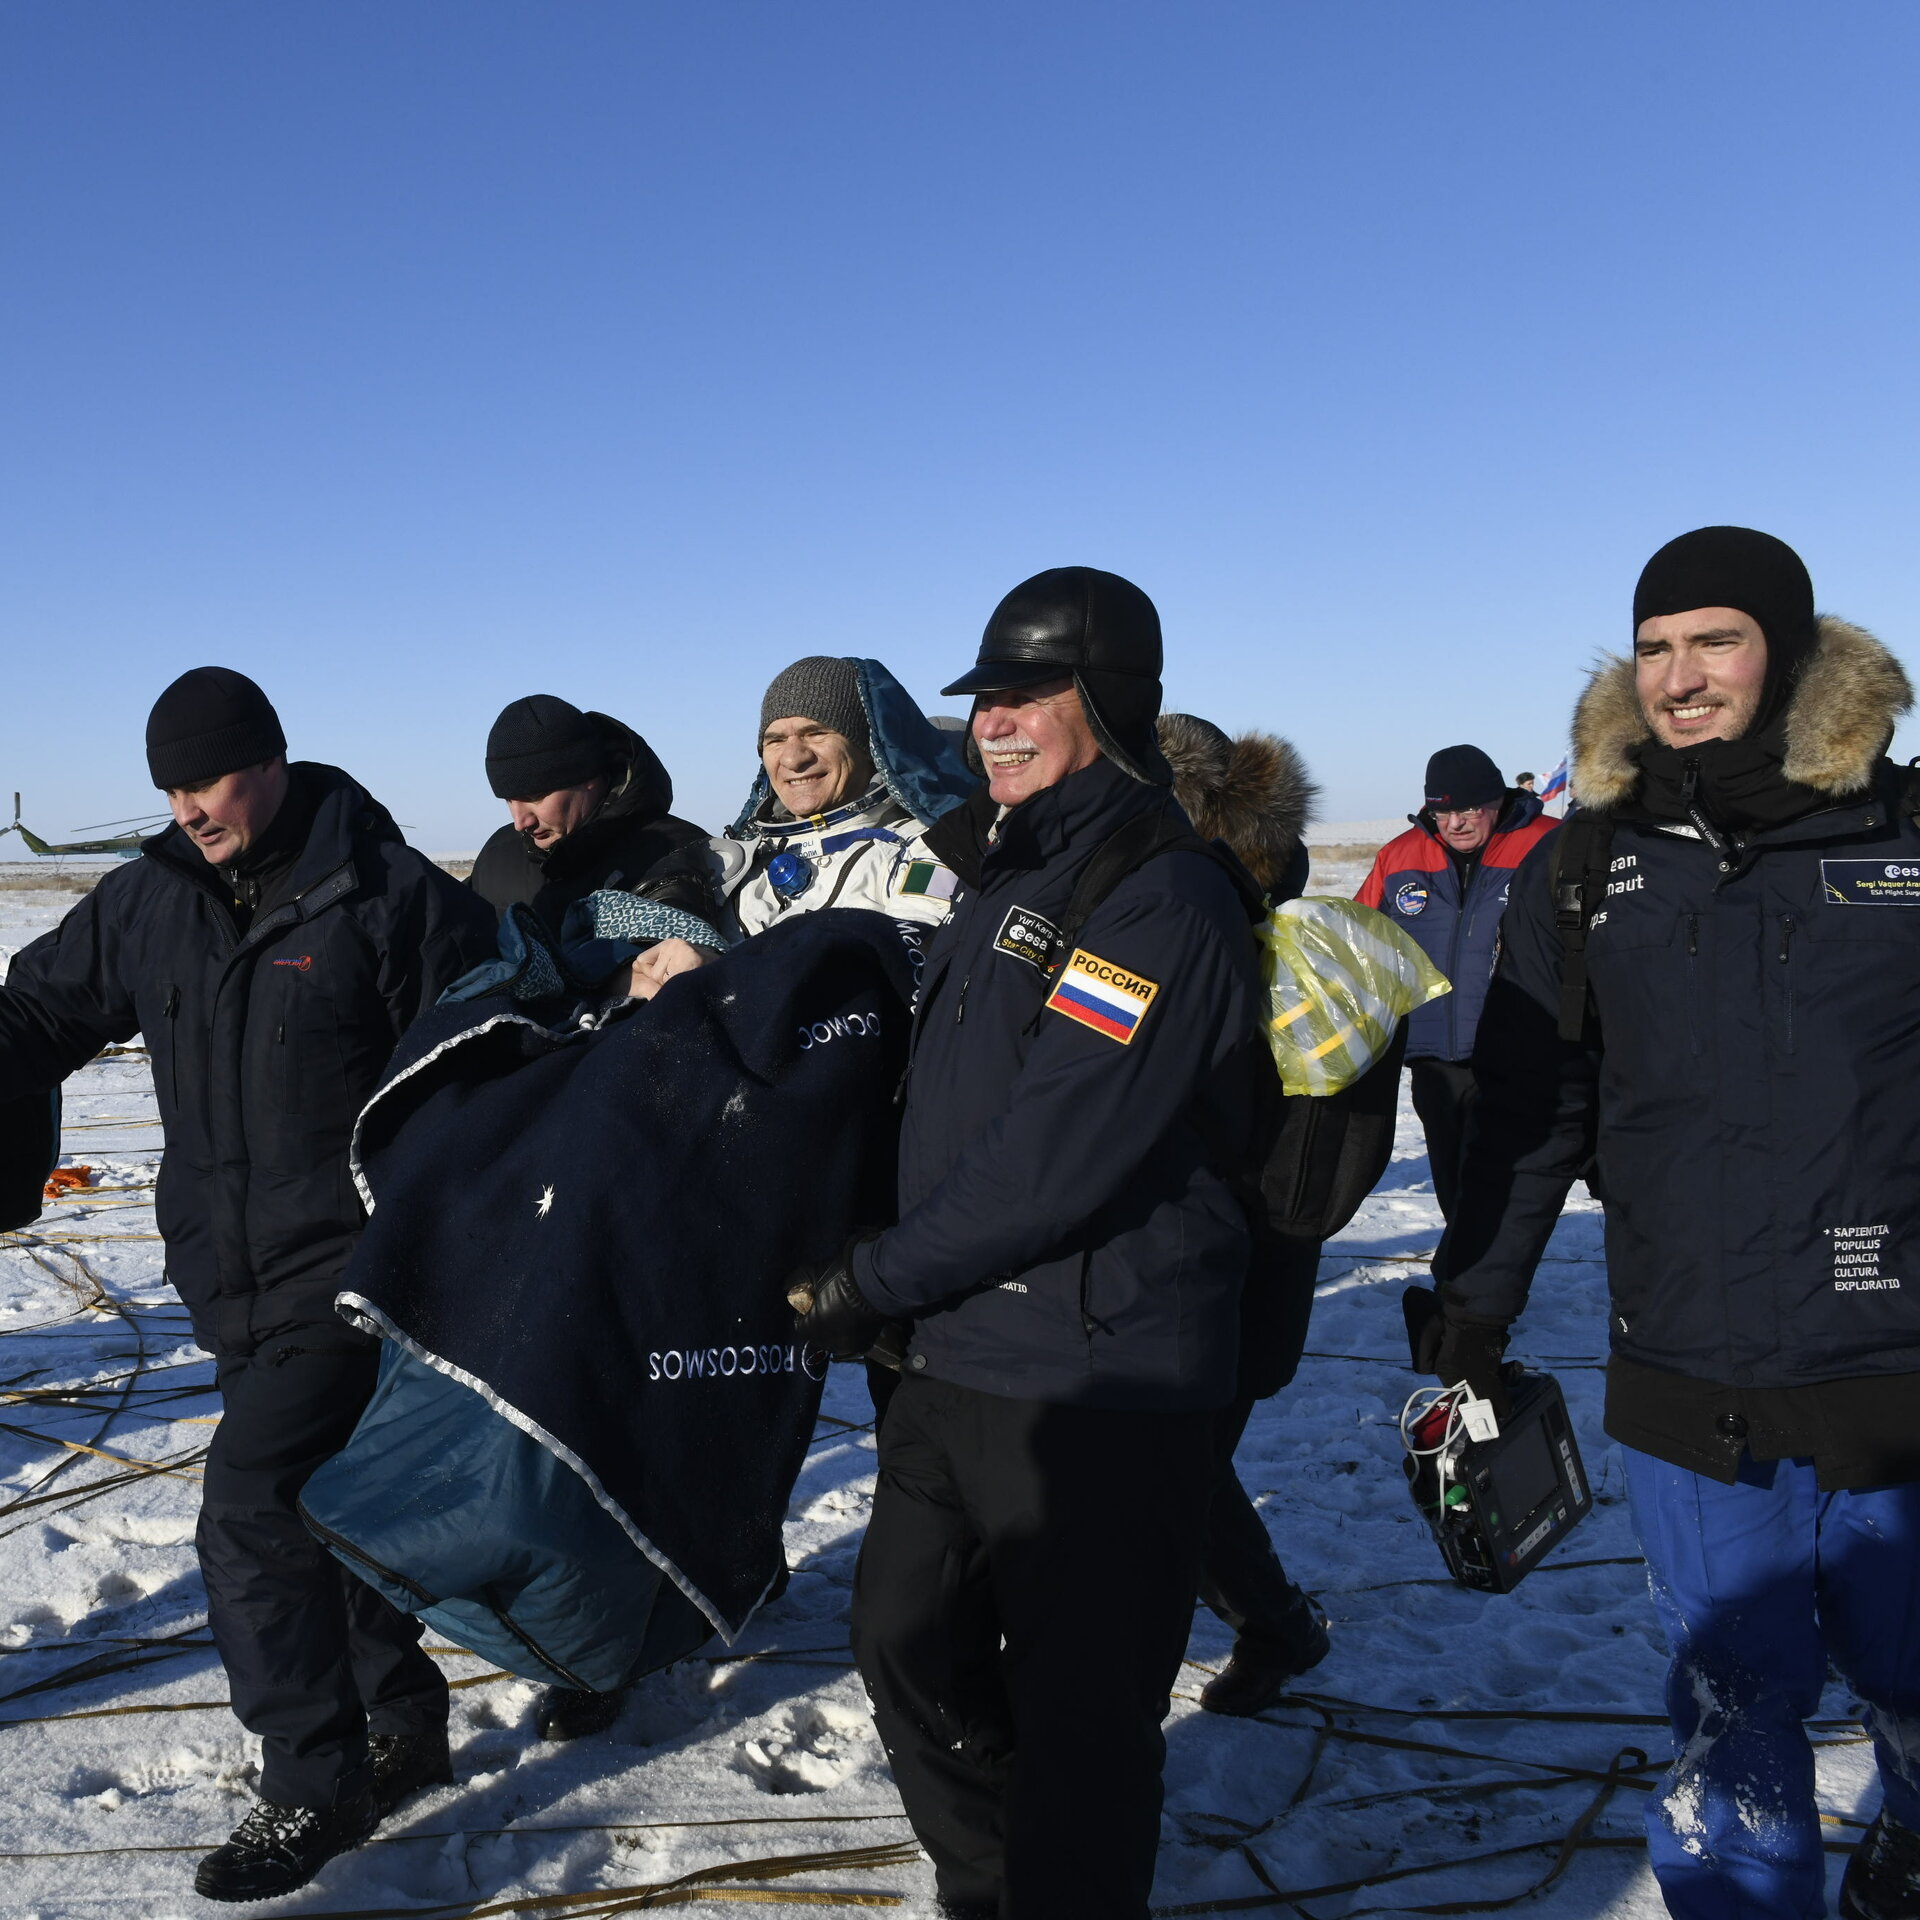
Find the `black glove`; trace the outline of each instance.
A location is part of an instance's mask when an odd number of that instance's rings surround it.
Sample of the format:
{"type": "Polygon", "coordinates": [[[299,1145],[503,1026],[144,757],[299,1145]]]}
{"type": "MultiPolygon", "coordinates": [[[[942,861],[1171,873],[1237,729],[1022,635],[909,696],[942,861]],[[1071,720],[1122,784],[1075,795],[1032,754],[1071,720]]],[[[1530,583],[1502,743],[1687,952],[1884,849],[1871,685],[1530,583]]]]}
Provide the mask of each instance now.
{"type": "Polygon", "coordinates": [[[1433,1289],[1412,1287],[1403,1296],[1403,1312],[1406,1320],[1414,1371],[1435,1374],[1445,1386],[1464,1382],[1472,1392],[1489,1403],[1497,1420],[1504,1422],[1512,1410],[1503,1379],[1503,1359],[1510,1332],[1505,1326],[1454,1318],[1433,1289]]]}
{"type": "Polygon", "coordinates": [[[804,1341],[839,1361],[863,1357],[889,1323],[886,1315],[873,1308],[860,1291],[851,1273],[851,1255],[861,1239],[854,1239],[832,1261],[797,1268],[788,1276],[785,1291],[796,1314],[796,1330],[804,1341]]]}

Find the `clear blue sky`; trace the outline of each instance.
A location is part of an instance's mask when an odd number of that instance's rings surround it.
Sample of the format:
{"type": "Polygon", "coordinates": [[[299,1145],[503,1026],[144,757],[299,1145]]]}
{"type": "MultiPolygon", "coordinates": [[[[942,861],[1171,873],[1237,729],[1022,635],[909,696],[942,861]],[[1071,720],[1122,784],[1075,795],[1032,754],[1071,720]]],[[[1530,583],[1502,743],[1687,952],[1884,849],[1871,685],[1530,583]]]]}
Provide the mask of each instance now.
{"type": "Polygon", "coordinates": [[[782,664],[812,650],[879,655],[925,700],[966,664],[998,595],[1038,567],[1082,561],[1126,572],[1155,595],[1169,636],[1169,704],[1291,735],[1324,783],[1329,820],[1392,815],[1416,801],[1426,752],[1461,738],[1545,771],[1588,660],[1625,640],[1633,576],[1662,539],[1713,520],[1776,530],[1808,557],[1822,605],[1866,623],[1916,665],[1918,9],[1905,0],[1810,4],[1046,4],[641,4],[639,0],[12,1],[0,11],[1,781],[45,833],[146,808],[143,715],[167,679],[205,661],[251,671],[278,701],[296,752],[350,767],[433,849],[473,847],[501,816],[480,772],[485,728],[508,697],[546,689],[627,718],[660,747],[690,817],[720,825],[747,785],[760,690],[782,664]]]}

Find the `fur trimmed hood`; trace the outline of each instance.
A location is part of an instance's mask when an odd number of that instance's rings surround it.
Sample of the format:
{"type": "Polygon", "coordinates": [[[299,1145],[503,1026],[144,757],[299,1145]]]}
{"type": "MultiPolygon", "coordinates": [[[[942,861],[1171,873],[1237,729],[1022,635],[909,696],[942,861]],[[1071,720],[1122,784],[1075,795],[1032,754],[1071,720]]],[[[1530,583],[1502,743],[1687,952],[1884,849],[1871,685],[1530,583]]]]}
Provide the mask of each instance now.
{"type": "Polygon", "coordinates": [[[1250,729],[1232,738],[1210,722],[1185,714],[1161,714],[1157,724],[1158,743],[1173,771],[1173,792],[1202,837],[1223,840],[1264,889],[1277,885],[1297,853],[1318,792],[1294,746],[1276,735],[1250,729]]]}
{"type": "MultiPolygon", "coordinates": [[[[1864,629],[1826,614],[1818,618],[1816,647],[1788,701],[1784,716],[1787,749],[1783,770],[1789,781],[1837,798],[1866,790],[1898,720],[1913,705],[1913,688],[1905,670],[1885,645],[1864,629]]],[[[1631,658],[1607,655],[1594,670],[1575,710],[1571,791],[1580,807],[1603,812],[1617,807],[1634,793],[1642,774],[1633,750],[1652,735],[1639,706],[1631,658]]]]}

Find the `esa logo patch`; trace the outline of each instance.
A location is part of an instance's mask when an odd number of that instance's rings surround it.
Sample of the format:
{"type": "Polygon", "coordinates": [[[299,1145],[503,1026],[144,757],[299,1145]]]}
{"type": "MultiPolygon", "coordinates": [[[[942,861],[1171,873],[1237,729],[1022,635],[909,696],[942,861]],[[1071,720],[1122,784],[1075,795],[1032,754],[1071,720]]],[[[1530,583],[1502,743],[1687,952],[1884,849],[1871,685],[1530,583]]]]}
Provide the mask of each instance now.
{"type": "Polygon", "coordinates": [[[1394,896],[1395,911],[1405,917],[1416,917],[1425,911],[1429,902],[1428,886],[1419,880],[1409,880],[1399,887],[1394,896]]]}
{"type": "Polygon", "coordinates": [[[1822,859],[1821,866],[1824,899],[1827,904],[1846,906],[1920,906],[1920,860],[1908,859],[1822,859]]]}
{"type": "Polygon", "coordinates": [[[1045,1003],[1046,1007],[1123,1044],[1130,1044],[1147,1009],[1160,991],[1157,983],[1078,948],[1070,956],[1057,984],[1045,1003]]]}
{"type": "Polygon", "coordinates": [[[1015,905],[1008,912],[993,944],[995,949],[1021,960],[1044,974],[1049,971],[1061,943],[1059,931],[1051,922],[1036,913],[1015,905]]]}

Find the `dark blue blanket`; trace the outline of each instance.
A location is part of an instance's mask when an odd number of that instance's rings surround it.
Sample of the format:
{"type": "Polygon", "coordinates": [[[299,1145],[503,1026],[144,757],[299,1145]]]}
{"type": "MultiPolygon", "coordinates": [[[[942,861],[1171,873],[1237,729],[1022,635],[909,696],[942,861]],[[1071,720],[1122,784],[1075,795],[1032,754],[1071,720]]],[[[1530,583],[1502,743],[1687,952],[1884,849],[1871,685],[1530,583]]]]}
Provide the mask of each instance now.
{"type": "Polygon", "coordinates": [[[643,1648],[649,1588],[731,1638],[780,1571],[782,1516],[808,1442],[825,1361],[796,1343],[781,1283],[794,1264],[830,1256],[852,1231],[892,1219],[896,1126],[918,942],[878,914],[829,910],[790,919],[596,1028],[567,1030],[562,1010],[494,998],[440,1006],[414,1026],[358,1126],[354,1165],[372,1216],[345,1280],[340,1306],[394,1343],[376,1400],[347,1449],[310,1481],[303,1503],[322,1538],[391,1597],[525,1673],[610,1684],[659,1660],[643,1648]]]}

